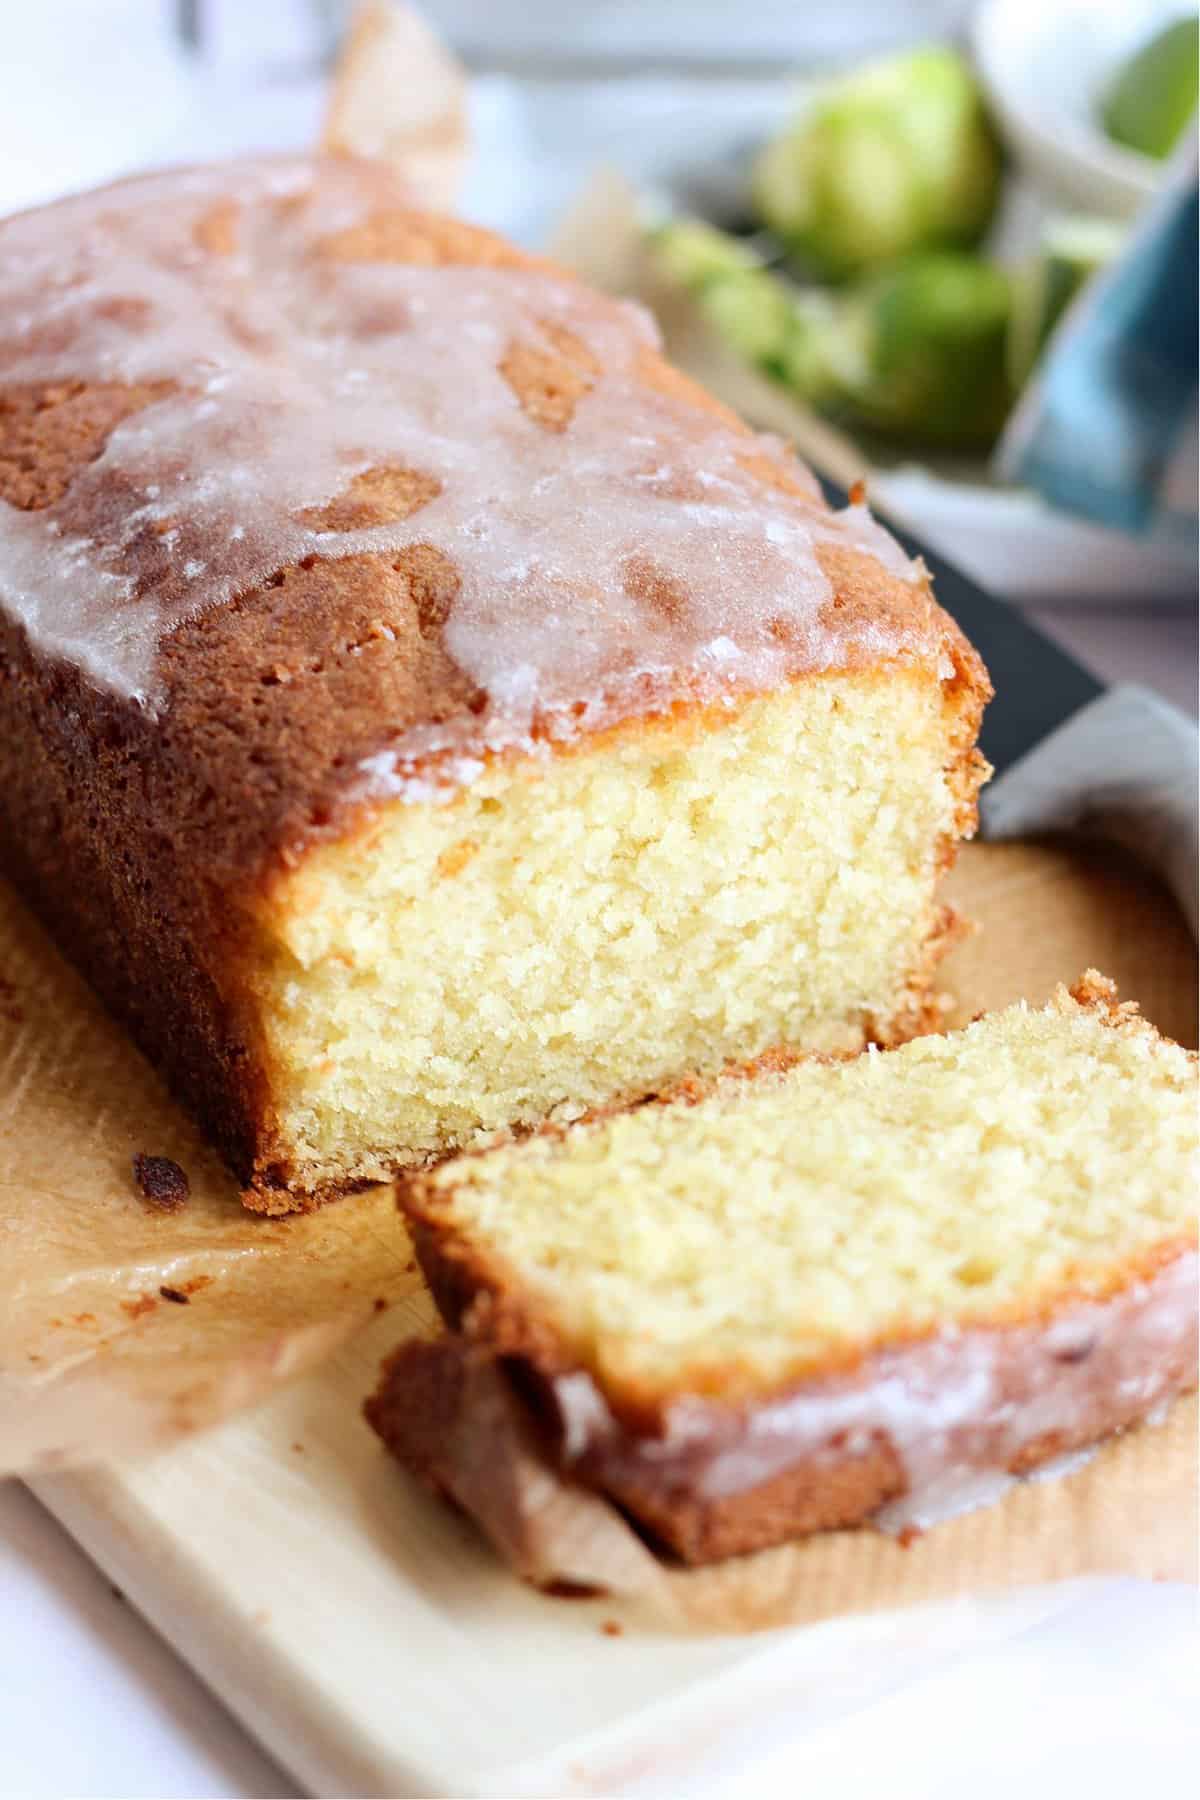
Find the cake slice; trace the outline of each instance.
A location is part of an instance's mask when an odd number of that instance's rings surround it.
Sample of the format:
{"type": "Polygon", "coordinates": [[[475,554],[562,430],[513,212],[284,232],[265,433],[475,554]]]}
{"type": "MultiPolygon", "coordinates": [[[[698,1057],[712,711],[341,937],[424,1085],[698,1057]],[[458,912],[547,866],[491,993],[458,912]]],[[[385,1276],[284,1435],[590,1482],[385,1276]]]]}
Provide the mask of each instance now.
{"type": "Polygon", "coordinates": [[[546,1119],[640,1096],[775,1047],[840,1051],[901,1039],[935,1020],[934,968],[951,926],[935,886],[974,819],[983,763],[974,746],[988,682],[977,656],[934,601],[927,576],[856,504],[833,512],[782,443],[760,439],[661,360],[649,319],[464,223],[414,212],[385,169],[349,160],[278,160],[148,176],[0,223],[0,866],[204,1125],[262,1210],[284,1211],[546,1119]]]}
{"type": "Polygon", "coordinates": [[[495,1420],[497,1374],[519,1399],[558,1469],[615,1500],[654,1541],[695,1563],[870,1519],[919,1525],[994,1493],[1001,1480],[1130,1425],[1196,1380],[1197,1058],[1159,1035],[1094,972],[1038,1012],[1018,1006],[888,1052],[756,1069],[443,1166],[400,1190],[421,1263],[453,1338],[402,1347],[367,1410],[375,1429],[422,1475],[482,1511],[463,1472],[485,1468],[491,1491],[503,1492],[503,1470],[470,1435],[470,1397],[483,1394],[495,1420]]]}

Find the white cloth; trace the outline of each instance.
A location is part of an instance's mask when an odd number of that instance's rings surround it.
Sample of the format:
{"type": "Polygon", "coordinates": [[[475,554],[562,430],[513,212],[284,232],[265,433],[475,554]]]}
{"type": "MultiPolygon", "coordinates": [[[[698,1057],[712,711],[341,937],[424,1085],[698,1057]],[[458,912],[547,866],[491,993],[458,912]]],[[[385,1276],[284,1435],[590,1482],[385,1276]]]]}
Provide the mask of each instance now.
{"type": "Polygon", "coordinates": [[[1074,715],[983,791],[980,805],[983,834],[990,839],[1018,838],[1046,832],[1071,832],[1121,845],[1163,878],[1197,935],[1197,797],[1200,769],[1196,723],[1146,689],[1120,683],[1074,715]]]}

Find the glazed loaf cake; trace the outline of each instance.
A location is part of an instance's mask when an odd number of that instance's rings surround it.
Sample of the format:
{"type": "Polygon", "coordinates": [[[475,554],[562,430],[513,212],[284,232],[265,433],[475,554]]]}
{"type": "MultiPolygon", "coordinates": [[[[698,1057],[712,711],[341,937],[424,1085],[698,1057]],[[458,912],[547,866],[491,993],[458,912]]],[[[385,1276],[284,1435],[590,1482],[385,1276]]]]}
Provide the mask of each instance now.
{"type": "Polygon", "coordinates": [[[545,1119],[646,1093],[777,1046],[834,1052],[903,1039],[933,1018],[931,980],[950,925],[934,885],[974,822],[985,671],[914,566],[858,504],[833,512],[782,444],[756,437],[659,358],[649,319],[463,223],[413,213],[383,170],[350,161],[272,162],[150,175],[0,225],[0,856],[5,871],[222,1149],[257,1208],[282,1211],[545,1119]]]}
{"type": "Polygon", "coordinates": [[[1159,1036],[1094,973],[1040,1012],[1015,1006],[948,1036],[928,1036],[896,1050],[756,1071],[458,1161],[404,1184],[400,1193],[421,1263],[452,1336],[404,1346],[386,1369],[367,1416],[399,1456],[486,1521],[516,1564],[529,1572],[519,1513],[501,1514],[509,1433],[495,1385],[501,1379],[540,1433],[542,1453],[566,1475],[615,1499],[651,1538],[688,1562],[704,1562],[808,1532],[873,1520],[897,1530],[993,1496],[1007,1477],[1129,1425],[1196,1380],[1197,1058],[1159,1036]]]}

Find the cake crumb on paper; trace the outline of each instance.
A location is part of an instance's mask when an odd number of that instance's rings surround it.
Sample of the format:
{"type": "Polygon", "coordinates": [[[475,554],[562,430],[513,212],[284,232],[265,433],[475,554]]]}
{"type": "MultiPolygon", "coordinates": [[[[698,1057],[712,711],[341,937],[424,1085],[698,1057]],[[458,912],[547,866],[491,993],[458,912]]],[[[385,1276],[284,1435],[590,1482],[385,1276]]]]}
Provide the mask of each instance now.
{"type": "Polygon", "coordinates": [[[190,1184],[187,1174],[174,1159],[139,1152],[133,1156],[132,1165],[134,1178],[144,1199],[154,1208],[168,1212],[179,1210],[189,1198],[190,1184]]]}

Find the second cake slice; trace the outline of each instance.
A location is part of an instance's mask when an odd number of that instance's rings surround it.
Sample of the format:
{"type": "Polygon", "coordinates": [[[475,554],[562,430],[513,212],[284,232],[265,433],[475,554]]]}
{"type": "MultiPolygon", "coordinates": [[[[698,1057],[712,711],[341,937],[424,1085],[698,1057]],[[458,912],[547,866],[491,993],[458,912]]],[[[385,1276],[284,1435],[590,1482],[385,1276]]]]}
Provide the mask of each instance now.
{"type": "Polygon", "coordinates": [[[435,1485],[456,1492],[458,1456],[500,1478],[460,1409],[471,1388],[458,1369],[493,1358],[542,1429],[547,1453],[562,1471],[613,1497],[656,1540],[691,1562],[744,1551],[812,1530],[858,1523],[899,1500],[914,1524],[988,1496],[1004,1478],[1133,1423],[1196,1378],[1196,1058],[1160,1036],[1094,974],[1040,1012],[1015,1006],[956,1033],[849,1060],[769,1068],[457,1162],[412,1183],[402,1195],[423,1268],[456,1339],[402,1349],[368,1413],[383,1437],[435,1485]]]}

